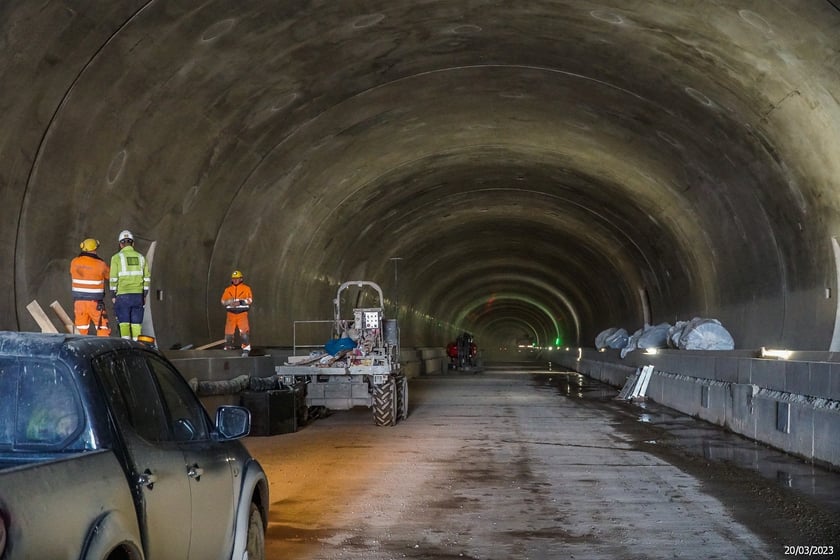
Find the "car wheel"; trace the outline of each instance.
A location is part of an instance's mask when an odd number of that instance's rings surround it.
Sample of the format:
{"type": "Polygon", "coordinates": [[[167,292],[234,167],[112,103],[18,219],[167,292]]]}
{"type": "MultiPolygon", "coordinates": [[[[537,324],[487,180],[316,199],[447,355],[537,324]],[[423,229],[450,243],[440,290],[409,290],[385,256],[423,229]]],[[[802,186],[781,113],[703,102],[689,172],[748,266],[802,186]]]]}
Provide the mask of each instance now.
{"type": "Polygon", "coordinates": [[[247,553],[247,560],[265,560],[265,529],[263,523],[262,515],[258,507],[252,502],[250,508],[246,549],[247,553]]]}

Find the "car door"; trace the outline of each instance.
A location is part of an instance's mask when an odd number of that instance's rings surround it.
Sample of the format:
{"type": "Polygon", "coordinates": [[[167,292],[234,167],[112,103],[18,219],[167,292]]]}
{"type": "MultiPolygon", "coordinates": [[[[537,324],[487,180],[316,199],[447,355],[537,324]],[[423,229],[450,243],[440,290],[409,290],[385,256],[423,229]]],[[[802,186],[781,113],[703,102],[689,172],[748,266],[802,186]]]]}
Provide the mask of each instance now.
{"type": "Polygon", "coordinates": [[[147,359],[150,367],[157,380],[176,441],[184,454],[189,479],[192,508],[191,533],[188,559],[193,560],[207,560],[215,558],[229,558],[232,547],[236,508],[236,493],[232,469],[236,468],[228,450],[229,443],[216,441],[211,438],[212,426],[209,418],[203,407],[181,375],[167,362],[149,352],[147,359]]]}
{"type": "Polygon", "coordinates": [[[173,435],[157,381],[143,353],[139,351],[122,351],[104,355],[94,360],[94,367],[104,384],[114,418],[119,428],[125,448],[125,458],[129,466],[129,477],[133,493],[139,505],[140,525],[147,558],[188,558],[191,534],[192,504],[190,493],[190,480],[183,452],[173,435]]]}

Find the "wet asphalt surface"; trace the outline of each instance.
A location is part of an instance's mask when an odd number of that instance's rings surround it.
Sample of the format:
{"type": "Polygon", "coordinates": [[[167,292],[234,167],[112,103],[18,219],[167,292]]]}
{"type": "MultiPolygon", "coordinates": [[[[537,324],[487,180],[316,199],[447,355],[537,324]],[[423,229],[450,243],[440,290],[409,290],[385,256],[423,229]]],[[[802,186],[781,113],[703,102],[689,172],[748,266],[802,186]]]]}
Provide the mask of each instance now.
{"type": "Polygon", "coordinates": [[[617,401],[618,390],[575,373],[549,369],[546,364],[497,364],[479,373],[453,373],[410,380],[410,418],[392,428],[374,427],[367,408],[335,412],[292,433],[245,440],[269,474],[272,502],[267,539],[267,559],[314,559],[457,558],[494,560],[574,558],[747,558],[840,557],[840,474],[817,467],[651,402],[617,401]]]}

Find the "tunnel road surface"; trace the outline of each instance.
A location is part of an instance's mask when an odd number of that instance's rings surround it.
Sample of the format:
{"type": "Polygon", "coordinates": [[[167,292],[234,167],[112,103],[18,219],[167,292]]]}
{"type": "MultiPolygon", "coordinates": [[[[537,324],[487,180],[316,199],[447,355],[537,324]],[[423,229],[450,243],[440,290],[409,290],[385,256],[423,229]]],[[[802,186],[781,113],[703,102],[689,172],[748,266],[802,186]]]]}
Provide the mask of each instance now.
{"type": "Polygon", "coordinates": [[[812,552],[839,551],[836,514],[753,473],[692,457],[656,442],[663,439],[632,410],[635,405],[614,401],[617,391],[571,372],[489,368],[482,374],[423,377],[410,380],[410,418],[391,428],[375,427],[366,408],[337,412],[290,434],[247,438],[246,445],[260,459],[269,477],[272,500],[265,556],[270,559],[395,559],[406,558],[502,560],[579,558],[791,558],[792,545],[813,546],[812,552]]]}

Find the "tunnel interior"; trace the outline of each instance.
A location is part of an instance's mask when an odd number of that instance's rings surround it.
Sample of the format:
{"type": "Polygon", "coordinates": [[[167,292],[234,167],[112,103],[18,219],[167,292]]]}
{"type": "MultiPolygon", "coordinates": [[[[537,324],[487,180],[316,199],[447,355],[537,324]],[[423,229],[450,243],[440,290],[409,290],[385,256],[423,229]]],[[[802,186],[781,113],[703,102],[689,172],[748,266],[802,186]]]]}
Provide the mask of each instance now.
{"type": "Polygon", "coordinates": [[[118,231],[131,229],[142,252],[155,247],[149,308],[161,347],[220,339],[225,316],[219,298],[234,268],[243,271],[256,296],[250,320],[255,344],[290,345],[293,320],[330,318],[337,285],[349,280],[371,280],[383,286],[388,314],[399,318],[403,345],[442,346],[464,330],[473,333],[488,357],[500,356],[522,344],[591,346],[599,331],[708,317],[720,320],[740,348],[779,346],[812,350],[839,349],[836,333],[840,162],[836,157],[840,126],[840,10],[829,0],[797,4],[760,0],[677,3],[665,1],[371,2],[207,2],[5,3],[0,9],[2,52],[0,200],[12,212],[0,225],[11,286],[0,299],[0,329],[38,330],[26,307],[31,300],[70,302],[68,264],[84,237],[99,238],[103,257],[116,252],[118,231]]]}

